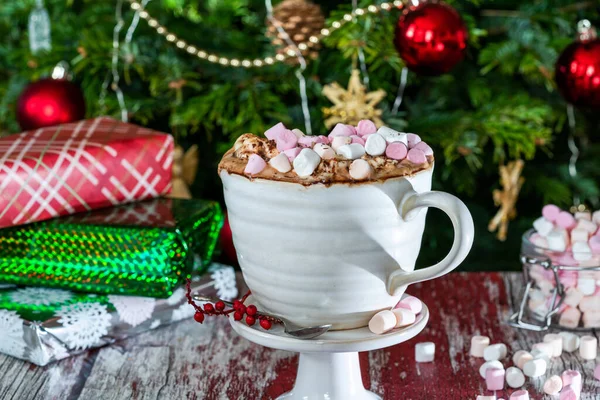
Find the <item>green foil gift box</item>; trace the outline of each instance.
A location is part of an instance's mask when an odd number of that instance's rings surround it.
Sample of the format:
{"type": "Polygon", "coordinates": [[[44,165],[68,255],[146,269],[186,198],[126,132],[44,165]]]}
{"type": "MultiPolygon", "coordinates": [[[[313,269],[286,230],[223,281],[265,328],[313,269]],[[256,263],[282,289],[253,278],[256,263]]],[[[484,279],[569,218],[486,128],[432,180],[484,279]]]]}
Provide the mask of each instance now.
{"type": "Polygon", "coordinates": [[[81,292],[137,295],[161,298],[168,297],[193,272],[194,264],[199,266],[201,272],[210,262],[224,218],[218,203],[200,200],[166,199],[162,198],[55,219],[23,226],[0,229],[0,284],[11,284],[69,289],[81,292]]]}

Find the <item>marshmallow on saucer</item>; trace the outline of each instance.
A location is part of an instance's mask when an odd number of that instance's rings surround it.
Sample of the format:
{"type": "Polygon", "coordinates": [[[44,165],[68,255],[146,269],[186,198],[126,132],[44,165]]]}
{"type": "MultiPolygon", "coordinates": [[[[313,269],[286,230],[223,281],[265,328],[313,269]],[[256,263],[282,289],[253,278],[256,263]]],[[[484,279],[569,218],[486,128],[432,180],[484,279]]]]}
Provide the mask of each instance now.
{"type": "Polygon", "coordinates": [[[416,320],[416,315],[411,311],[407,309],[401,308],[396,308],[391,311],[396,316],[396,323],[395,328],[404,327],[413,324],[416,320]]]}
{"type": "Polygon", "coordinates": [[[371,175],[373,171],[371,166],[366,160],[362,159],[355,159],[351,164],[349,168],[349,173],[352,178],[356,180],[363,180],[368,179],[371,175]]]}
{"type": "Polygon", "coordinates": [[[380,135],[375,133],[368,136],[365,143],[365,149],[366,153],[372,156],[379,156],[385,153],[386,148],[387,144],[386,140],[380,135]]]}
{"type": "Polygon", "coordinates": [[[579,355],[585,360],[592,360],[596,358],[597,354],[598,341],[597,341],[596,337],[587,335],[581,337],[580,340],[579,355]]]}
{"type": "Polygon", "coordinates": [[[424,343],[419,343],[415,345],[415,356],[416,362],[433,362],[435,355],[435,344],[432,342],[422,342],[424,343]]]}
{"type": "Polygon", "coordinates": [[[505,375],[506,379],[507,385],[512,388],[520,388],[524,385],[525,381],[525,376],[519,368],[515,367],[509,367],[506,371],[505,375]]]}
{"type": "Polygon", "coordinates": [[[317,153],[313,150],[308,148],[303,148],[293,162],[294,170],[299,177],[307,177],[311,175],[317,167],[321,161],[321,159],[317,153]]]}
{"type": "Polygon", "coordinates": [[[470,355],[474,357],[484,357],[484,351],[487,346],[491,343],[489,337],[483,336],[473,336],[471,339],[470,355]]]}
{"type": "Polygon", "coordinates": [[[392,311],[388,310],[382,310],[373,316],[369,322],[368,326],[371,331],[376,334],[381,334],[391,330],[395,327],[396,323],[396,317],[392,311]]]}
{"type": "Polygon", "coordinates": [[[270,165],[279,172],[284,173],[289,172],[292,168],[291,164],[288,158],[285,153],[281,153],[276,156],[272,158],[269,162],[270,165]]]}
{"type": "Polygon", "coordinates": [[[353,160],[357,159],[361,157],[365,154],[365,149],[361,144],[355,143],[343,145],[337,148],[336,153],[341,156],[347,159],[353,160]]]}
{"type": "Polygon", "coordinates": [[[403,143],[404,145],[408,146],[408,138],[406,133],[401,133],[387,127],[380,127],[376,133],[381,134],[388,143],[399,142],[403,143]]]}
{"type": "Polygon", "coordinates": [[[422,302],[417,298],[416,297],[407,295],[394,307],[397,308],[403,308],[408,309],[414,313],[415,314],[419,314],[422,310],[422,302]]]}

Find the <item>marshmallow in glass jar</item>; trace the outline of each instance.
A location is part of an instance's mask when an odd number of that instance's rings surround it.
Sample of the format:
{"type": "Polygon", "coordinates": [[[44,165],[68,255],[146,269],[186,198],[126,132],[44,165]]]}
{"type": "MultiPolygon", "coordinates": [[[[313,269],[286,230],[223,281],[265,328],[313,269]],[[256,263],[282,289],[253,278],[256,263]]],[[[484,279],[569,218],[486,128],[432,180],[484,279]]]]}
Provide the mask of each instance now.
{"type": "Polygon", "coordinates": [[[533,222],[533,229],[524,234],[522,244],[522,258],[526,274],[532,282],[532,287],[527,294],[527,307],[537,321],[547,321],[550,315],[552,325],[568,329],[590,329],[600,327],[600,211],[580,211],[573,213],[563,210],[554,205],[550,204],[543,207],[541,216],[533,222]]]}

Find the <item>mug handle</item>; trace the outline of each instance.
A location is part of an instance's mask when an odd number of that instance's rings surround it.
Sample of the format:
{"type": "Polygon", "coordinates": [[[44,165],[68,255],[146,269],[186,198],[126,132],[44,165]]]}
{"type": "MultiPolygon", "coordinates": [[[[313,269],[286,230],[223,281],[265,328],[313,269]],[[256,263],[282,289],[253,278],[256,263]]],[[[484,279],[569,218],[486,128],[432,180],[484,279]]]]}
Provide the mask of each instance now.
{"type": "Polygon", "coordinates": [[[413,271],[396,270],[388,277],[387,288],[389,295],[395,295],[401,289],[410,284],[433,279],[441,276],[455,269],[467,256],[471,248],[474,237],[474,226],[472,216],[463,202],[455,196],[444,192],[434,191],[426,192],[420,194],[412,191],[403,196],[398,207],[398,212],[403,220],[408,221],[416,217],[420,209],[426,207],[434,207],[440,209],[449,216],[454,228],[454,239],[452,247],[444,259],[433,266],[413,271]]]}

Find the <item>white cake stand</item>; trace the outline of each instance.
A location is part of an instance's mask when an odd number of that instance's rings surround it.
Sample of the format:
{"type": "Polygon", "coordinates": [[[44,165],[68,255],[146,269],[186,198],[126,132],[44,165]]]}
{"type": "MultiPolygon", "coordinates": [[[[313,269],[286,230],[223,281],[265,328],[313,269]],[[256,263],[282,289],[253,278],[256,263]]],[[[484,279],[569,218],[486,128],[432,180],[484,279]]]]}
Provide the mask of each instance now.
{"type": "Polygon", "coordinates": [[[257,325],[250,327],[242,322],[229,319],[234,330],[243,337],[262,346],[300,353],[298,370],[295,385],[291,391],[280,396],[277,400],[369,400],[382,399],[378,395],[365,389],[362,382],[358,352],[379,349],[402,343],[414,337],[424,329],[429,317],[428,309],[423,303],[423,310],[417,317],[416,322],[408,327],[396,329],[381,335],[374,334],[367,328],[328,332],[317,338],[310,340],[298,340],[284,333],[281,326],[275,325],[267,332],[257,325]]]}

